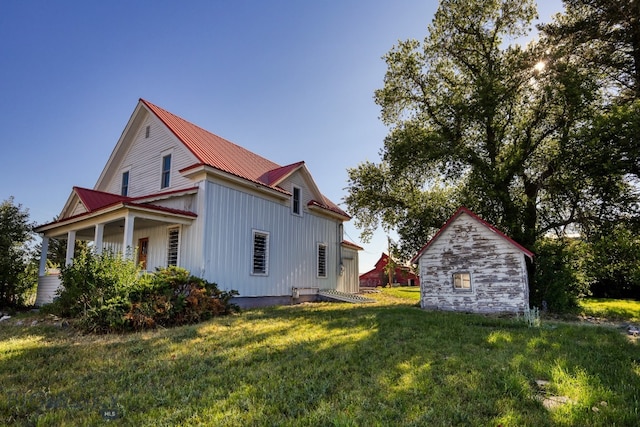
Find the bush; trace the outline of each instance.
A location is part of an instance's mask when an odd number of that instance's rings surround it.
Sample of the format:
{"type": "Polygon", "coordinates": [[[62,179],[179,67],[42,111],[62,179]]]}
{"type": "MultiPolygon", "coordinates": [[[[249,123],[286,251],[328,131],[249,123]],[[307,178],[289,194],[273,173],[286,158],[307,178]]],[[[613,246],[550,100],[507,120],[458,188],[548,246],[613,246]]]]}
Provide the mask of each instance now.
{"type": "Polygon", "coordinates": [[[584,269],[582,264],[587,262],[587,251],[584,243],[576,240],[544,238],[538,241],[535,248],[535,273],[530,298],[530,305],[544,307],[553,312],[565,312],[575,310],[578,306],[578,300],[588,294],[588,282],[583,273],[584,269]]]}
{"type": "Polygon", "coordinates": [[[62,268],[60,277],[63,286],[58,290],[54,302],[46,309],[61,316],[71,317],[88,316],[92,313],[103,309],[105,305],[109,305],[108,301],[120,298],[128,299],[128,295],[134,288],[139,275],[139,270],[133,261],[122,257],[109,251],[104,251],[101,255],[89,250],[84,250],[74,259],[73,264],[62,268]]]}
{"type": "Polygon", "coordinates": [[[203,279],[193,276],[185,269],[173,266],[157,270],[155,274],[146,276],[144,280],[145,285],[132,294],[132,303],[131,310],[125,315],[132,329],[137,330],[151,328],[157,326],[171,326],[195,323],[209,319],[215,316],[228,314],[239,310],[238,306],[229,302],[232,297],[238,293],[232,290],[228,292],[219,290],[217,284],[208,282],[203,279]]]}
{"type": "Polygon", "coordinates": [[[61,273],[63,287],[58,292],[57,298],[45,310],[58,315],[77,318],[79,324],[84,330],[101,333],[120,331],[138,331],[161,326],[165,327],[195,323],[239,310],[238,306],[230,303],[230,300],[238,291],[220,291],[217,285],[191,275],[187,270],[177,267],[159,268],[155,274],[141,275],[134,262],[108,252],[98,255],[87,250],[75,259],[73,265],[64,268],[61,273]]]}
{"type": "Polygon", "coordinates": [[[592,261],[586,265],[586,271],[591,279],[591,292],[594,297],[628,299],[640,299],[640,240],[635,232],[626,228],[623,224],[598,237],[592,238],[590,242],[590,246],[593,254],[592,261]]]}

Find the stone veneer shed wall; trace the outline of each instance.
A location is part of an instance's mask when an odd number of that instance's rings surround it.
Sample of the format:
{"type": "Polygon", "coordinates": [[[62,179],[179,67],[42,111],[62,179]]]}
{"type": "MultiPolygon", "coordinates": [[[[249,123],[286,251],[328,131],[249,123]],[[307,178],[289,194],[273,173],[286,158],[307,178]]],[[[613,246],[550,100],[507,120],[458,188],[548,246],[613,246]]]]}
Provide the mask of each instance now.
{"type": "Polygon", "coordinates": [[[525,257],[533,258],[533,254],[467,209],[461,207],[447,222],[428,244],[414,257],[413,262],[419,265],[421,288],[421,308],[432,309],[489,313],[494,312],[522,312],[529,307],[529,292],[527,270],[525,257]],[[454,273],[469,273],[471,280],[471,289],[454,289],[453,277],[454,273]]]}

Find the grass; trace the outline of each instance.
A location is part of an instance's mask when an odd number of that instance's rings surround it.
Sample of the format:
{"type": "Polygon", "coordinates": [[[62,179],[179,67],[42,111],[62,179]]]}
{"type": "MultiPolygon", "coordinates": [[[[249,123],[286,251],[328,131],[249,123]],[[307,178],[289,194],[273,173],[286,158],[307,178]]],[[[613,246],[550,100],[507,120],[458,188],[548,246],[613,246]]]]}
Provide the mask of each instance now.
{"type": "Polygon", "coordinates": [[[628,300],[598,299],[593,298],[581,300],[580,308],[583,315],[604,318],[611,320],[621,320],[633,322],[640,322],[640,301],[628,300]]]}
{"type": "Polygon", "coordinates": [[[399,287],[371,295],[380,302],[363,305],[323,303],[252,310],[197,325],[137,334],[92,336],[45,324],[30,325],[35,317],[24,319],[24,326],[0,323],[0,425],[272,425],[374,425],[538,425],[637,425],[640,408],[640,347],[614,328],[543,322],[541,328],[530,328],[513,320],[465,314],[423,311],[416,307],[413,288],[398,296],[399,287]],[[544,397],[561,396],[566,403],[547,410],[544,397]],[[542,388],[535,381],[548,381],[542,388]]]}

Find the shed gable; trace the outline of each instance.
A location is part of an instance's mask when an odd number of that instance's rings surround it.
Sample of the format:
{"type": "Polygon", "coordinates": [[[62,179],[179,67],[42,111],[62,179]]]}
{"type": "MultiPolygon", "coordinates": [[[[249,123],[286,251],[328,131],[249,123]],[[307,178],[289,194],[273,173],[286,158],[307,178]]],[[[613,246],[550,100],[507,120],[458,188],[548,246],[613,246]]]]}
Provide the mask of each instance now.
{"type": "Polygon", "coordinates": [[[472,213],[465,211],[459,211],[422,250],[417,258],[420,269],[421,291],[421,304],[423,308],[480,312],[520,312],[528,308],[528,282],[525,258],[530,252],[524,252],[509,239],[485,223],[472,213]],[[456,286],[456,279],[460,286],[456,286]]]}

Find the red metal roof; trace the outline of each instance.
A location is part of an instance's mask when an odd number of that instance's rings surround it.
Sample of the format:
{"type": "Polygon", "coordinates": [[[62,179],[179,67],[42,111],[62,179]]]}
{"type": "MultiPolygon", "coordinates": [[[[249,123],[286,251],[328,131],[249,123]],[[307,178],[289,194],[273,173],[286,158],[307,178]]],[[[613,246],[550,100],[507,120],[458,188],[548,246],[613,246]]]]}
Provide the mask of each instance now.
{"type": "Polygon", "coordinates": [[[279,165],[252,152],[191,123],[141,98],[142,103],[149,108],[202,163],[243,178],[258,182],[261,176],[272,170],[280,168],[279,165]]]}
{"type": "Polygon", "coordinates": [[[105,192],[78,187],[74,186],[73,189],[80,199],[87,211],[92,212],[101,208],[121,202],[126,202],[132,200],[128,197],[105,192]]]}
{"type": "Polygon", "coordinates": [[[460,207],[445,223],[429,242],[423,246],[417,254],[412,258],[411,262],[415,263],[428,248],[437,240],[444,230],[448,228],[451,223],[463,213],[467,214],[512,245],[523,253],[523,254],[532,259],[535,255],[530,251],[515,241],[499,230],[497,228],[481,218],[470,210],[464,207],[460,207]]]}
{"type": "Polygon", "coordinates": [[[257,179],[268,185],[276,184],[282,179],[302,166],[305,162],[298,162],[293,164],[285,166],[280,167],[276,169],[271,170],[262,175],[257,179]]]}
{"type": "MultiPolygon", "coordinates": [[[[201,163],[250,181],[257,183],[281,192],[284,190],[276,186],[281,179],[301,166],[305,162],[300,162],[285,166],[281,166],[183,119],[143,99],[139,100],[166,125],[174,134],[194,155],[201,163]]],[[[346,213],[335,204],[322,196],[324,201],[314,200],[312,204],[343,216],[350,218],[346,213]]]]}

